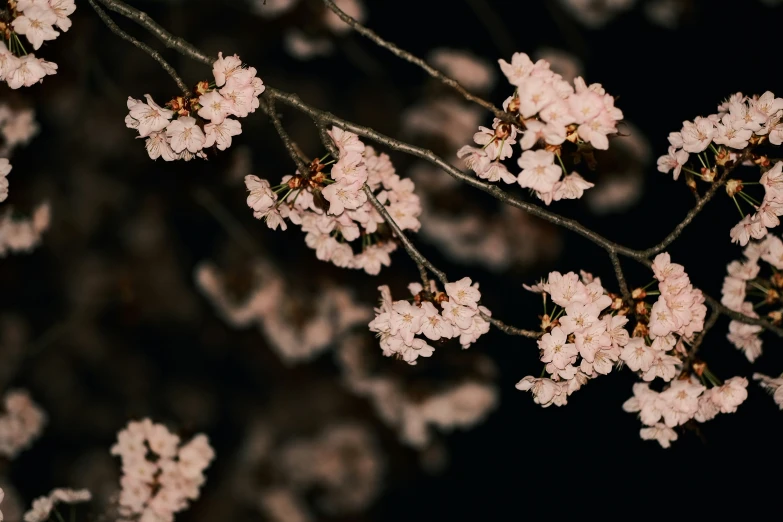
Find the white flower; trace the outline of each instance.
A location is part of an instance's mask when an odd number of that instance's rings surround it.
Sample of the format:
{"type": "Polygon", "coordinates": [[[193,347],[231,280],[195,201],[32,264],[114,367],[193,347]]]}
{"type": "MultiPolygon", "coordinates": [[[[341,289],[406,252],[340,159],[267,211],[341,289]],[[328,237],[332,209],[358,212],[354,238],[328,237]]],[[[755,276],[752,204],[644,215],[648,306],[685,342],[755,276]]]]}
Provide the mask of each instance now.
{"type": "Polygon", "coordinates": [[[429,302],[423,302],[422,306],[425,316],[421,324],[420,333],[432,340],[438,340],[442,338],[450,338],[454,336],[453,326],[443,318],[433,304],[429,302]]]}
{"type": "Polygon", "coordinates": [[[242,62],[237,55],[229,56],[224,58],[220,51],[218,60],[215,61],[213,67],[213,74],[215,78],[215,84],[219,87],[223,86],[230,77],[242,68],[242,62]]]}
{"type": "Polygon", "coordinates": [[[205,93],[199,97],[199,103],[202,107],[198,111],[198,115],[203,118],[217,124],[222,122],[228,114],[232,112],[232,103],[227,100],[216,91],[215,90],[205,93]]]}
{"type": "Polygon", "coordinates": [[[44,7],[34,5],[24,11],[23,15],[17,17],[11,24],[16,33],[24,35],[32,45],[34,50],[38,50],[45,41],[55,39],[60,34],[51,27],[58,22],[58,17],[48,6],[44,7]]]}
{"type": "Polygon", "coordinates": [[[127,103],[130,117],[138,122],[135,128],[138,130],[141,137],[145,137],[155,132],[161,131],[166,128],[169,124],[174,112],[170,110],[162,108],[154,102],[149,94],[145,94],[147,104],[129,97],[127,103]]]}
{"type": "Polygon", "coordinates": [[[357,181],[351,182],[349,178],[344,178],[337,182],[329,185],[322,190],[322,194],[325,199],[330,202],[329,214],[338,215],[343,213],[346,209],[351,210],[361,207],[367,200],[367,195],[362,189],[363,182],[357,181]]]}
{"type": "Polygon", "coordinates": [[[538,341],[538,346],[542,353],[540,358],[542,362],[552,363],[557,369],[564,369],[567,365],[572,364],[576,361],[578,351],[575,345],[567,342],[567,336],[560,327],[555,327],[548,333],[541,337],[538,341]]]}
{"type": "Polygon", "coordinates": [[[172,150],[178,154],[186,150],[191,153],[198,153],[203,147],[206,140],[204,133],[198,125],[194,117],[187,116],[181,117],[169,123],[166,129],[166,134],[169,139],[172,150]]]}
{"type": "Polygon", "coordinates": [[[232,145],[232,137],[241,134],[241,125],[239,121],[231,118],[225,118],[219,123],[213,122],[205,125],[204,130],[206,134],[205,136],[204,149],[216,145],[219,150],[224,150],[232,145]]]}
{"type": "Polygon", "coordinates": [[[67,32],[72,24],[71,20],[68,17],[74,12],[76,8],[74,0],[48,0],[49,7],[56,16],[57,18],[56,24],[63,32],[67,32]]]}
{"type": "Polygon", "coordinates": [[[449,299],[455,303],[475,310],[480,299],[481,295],[478,289],[478,283],[472,285],[472,279],[465,277],[455,282],[447,283],[444,287],[449,299]]]}
{"type": "Polygon", "coordinates": [[[533,394],[535,403],[547,407],[551,405],[554,399],[562,393],[562,390],[558,384],[550,379],[540,378],[535,378],[531,376],[527,376],[518,382],[515,387],[522,391],[529,391],[533,394]]]}
{"type": "Polygon", "coordinates": [[[560,178],[562,172],[560,167],[554,164],[555,159],[554,153],[544,150],[529,150],[523,152],[518,161],[519,166],[523,169],[518,178],[518,183],[524,188],[529,188],[541,192],[548,192],[552,190],[555,184],[560,178]]]}
{"type": "Polygon", "coordinates": [[[6,80],[10,89],[17,89],[23,86],[28,87],[38,82],[49,73],[44,67],[44,62],[33,55],[35,54],[30,53],[23,57],[8,63],[9,68],[6,72],[6,80]],[[10,69],[11,64],[17,66],[13,69],[10,69]]]}
{"type": "Polygon", "coordinates": [[[640,429],[640,435],[643,440],[656,440],[664,448],[669,448],[672,441],[676,441],[678,437],[677,433],[672,429],[663,424],[659,423],[654,426],[640,429]]]}
{"type": "Polygon", "coordinates": [[[247,175],[245,178],[245,183],[248,190],[250,192],[247,198],[247,205],[256,212],[264,213],[276,203],[277,199],[277,195],[271,189],[269,182],[254,175],[247,175]]]}

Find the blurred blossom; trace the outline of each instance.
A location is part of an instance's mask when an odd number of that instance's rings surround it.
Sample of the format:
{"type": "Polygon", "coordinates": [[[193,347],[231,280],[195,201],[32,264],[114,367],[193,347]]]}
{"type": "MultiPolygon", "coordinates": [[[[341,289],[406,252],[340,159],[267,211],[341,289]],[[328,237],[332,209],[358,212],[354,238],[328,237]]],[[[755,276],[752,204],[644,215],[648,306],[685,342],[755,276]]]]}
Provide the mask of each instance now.
{"type": "Polygon", "coordinates": [[[402,115],[402,121],[403,129],[409,134],[422,134],[439,138],[444,141],[449,148],[453,149],[452,155],[456,153],[456,149],[472,138],[476,128],[484,117],[483,111],[479,108],[452,97],[445,97],[421,102],[407,109],[402,115]]]}
{"type": "Polygon", "coordinates": [[[333,50],[333,45],[331,41],[327,39],[310,37],[301,31],[295,28],[289,30],[284,37],[284,45],[287,52],[292,56],[301,60],[309,60],[316,57],[330,54],[333,50]]]}
{"type": "Polygon", "coordinates": [[[261,262],[256,266],[254,287],[242,300],[234,300],[226,292],[222,277],[214,265],[205,262],[197,267],[195,276],[198,286],[211,301],[225,320],[235,327],[244,327],[253,324],[257,325],[278,356],[287,364],[309,361],[332,344],[354,326],[366,324],[371,316],[371,307],[355,303],[350,292],[340,287],[326,287],[319,293],[301,293],[292,291],[270,265],[261,262]]]}
{"type": "Polygon", "coordinates": [[[438,48],[429,53],[429,61],[433,66],[458,82],[469,91],[488,91],[493,88],[496,80],[495,68],[485,60],[466,51],[446,48],[438,48]]]}
{"type": "Polygon", "coordinates": [[[620,13],[630,10],[634,5],[637,0],[560,0],[560,4],[575,18],[580,22],[589,27],[595,29],[599,28],[604,25],[620,13]]]}
{"type": "Polygon", "coordinates": [[[6,393],[3,400],[5,410],[0,417],[0,455],[13,460],[20,452],[30,447],[34,440],[40,436],[47,421],[47,417],[43,410],[36,404],[32,400],[27,392],[23,390],[13,390],[6,393]]]}
{"type": "Polygon", "coordinates": [[[541,60],[545,60],[550,63],[550,69],[556,73],[561,75],[565,81],[572,82],[577,77],[583,76],[583,65],[577,57],[563,50],[554,48],[539,48],[535,54],[536,59],[541,60]]]}
{"type": "Polygon", "coordinates": [[[610,150],[603,153],[599,156],[600,166],[595,188],[587,193],[586,197],[589,208],[597,214],[617,213],[622,212],[635,205],[641,198],[645,182],[645,175],[652,161],[652,152],[649,142],[637,127],[630,123],[626,122],[621,132],[622,136],[614,139],[610,150]]]}

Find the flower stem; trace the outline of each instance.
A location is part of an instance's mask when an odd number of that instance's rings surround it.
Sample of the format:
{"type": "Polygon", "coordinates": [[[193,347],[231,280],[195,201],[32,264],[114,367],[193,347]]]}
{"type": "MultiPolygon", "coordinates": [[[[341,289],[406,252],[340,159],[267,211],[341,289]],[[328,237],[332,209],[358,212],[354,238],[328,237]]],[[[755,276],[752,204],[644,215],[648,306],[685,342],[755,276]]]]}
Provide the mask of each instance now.
{"type": "Polygon", "coordinates": [[[740,214],[743,219],[745,218],[745,215],[741,209],[740,205],[735,196],[732,196],[732,200],[733,199],[740,214]]]}

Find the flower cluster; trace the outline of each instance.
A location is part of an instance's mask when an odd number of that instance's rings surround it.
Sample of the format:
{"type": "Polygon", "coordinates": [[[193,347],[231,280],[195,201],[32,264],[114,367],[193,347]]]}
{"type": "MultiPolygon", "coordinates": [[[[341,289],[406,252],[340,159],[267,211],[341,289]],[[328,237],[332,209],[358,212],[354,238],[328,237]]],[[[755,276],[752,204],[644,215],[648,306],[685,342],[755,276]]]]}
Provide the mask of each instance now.
{"type": "Polygon", "coordinates": [[[393,301],[388,285],[379,287],[381,294],[380,307],[375,309],[376,316],[369,324],[370,330],[377,333],[380,338],[380,346],[385,356],[396,356],[413,365],[418,357],[430,357],[435,349],[418,335],[422,335],[430,341],[439,341],[458,337],[463,350],[467,348],[489,329],[489,323],[481,315],[491,316],[491,312],[485,307],[478,304],[481,296],[477,283],[473,284],[470,278],[466,277],[456,282],[445,284],[445,292],[438,292],[434,282],[430,280],[430,288],[426,289],[419,283],[411,283],[408,287],[413,297],[411,300],[393,301]]]}
{"type": "Polygon", "coordinates": [[[516,388],[523,391],[531,391],[535,402],[544,407],[566,405],[568,396],[586,384],[589,379],[610,373],[625,346],[629,344],[629,334],[625,328],[628,318],[623,315],[613,315],[620,302],[604,290],[599,279],[584,274],[551,272],[546,282],[530,290],[542,292],[545,305],[549,296],[555,306],[542,317],[542,325],[547,331],[538,341],[541,359],[550,378],[527,376],[517,383],[516,388]]]}
{"type": "MultiPolygon", "coordinates": [[[[721,302],[729,308],[754,318],[758,318],[760,309],[764,306],[763,314],[775,324],[780,324],[783,319],[783,275],[779,272],[783,267],[783,241],[776,236],[770,235],[762,241],[754,241],[749,243],[744,250],[744,260],[730,262],[727,267],[728,274],[724,279],[721,302]],[[767,263],[771,269],[762,276],[760,261],[767,263]]],[[[742,351],[751,363],[762,353],[761,326],[748,324],[733,319],[729,326],[728,340],[742,351]]]]}
{"type": "Polygon", "coordinates": [[[391,262],[389,254],[398,248],[393,235],[365,192],[366,185],[402,230],[419,231],[421,207],[412,180],[399,178],[387,154],[377,154],[373,148],[362,143],[357,135],[334,127],[328,132],[339,151],[339,158],[326,163],[317,158],[310,163],[308,172],[283,177],[282,183],[274,187],[266,180],[253,175],[246,176],[245,183],[249,192],[247,203],[257,219],[264,219],[269,227],[287,229],[286,219],[302,228],[306,234],[305,243],[316,252],[317,258],[343,268],[362,269],[369,274],[378,275],[382,266],[389,266],[391,262]],[[352,243],[361,238],[361,250],[355,253],[352,243]],[[330,164],[330,173],[323,172],[330,164]]]}
{"type": "Polygon", "coordinates": [[[500,60],[500,67],[510,83],[516,87],[515,93],[504,102],[503,108],[520,123],[509,123],[495,118],[492,128],[480,127],[473,139],[480,147],[464,146],[457,154],[479,177],[493,182],[518,183],[521,187],[530,189],[547,204],[562,199],[578,199],[594,185],[575,172],[569,174],[564,162],[564,149],[567,143],[574,146],[574,163],[583,155],[592,163],[591,149],[607,150],[608,136],[617,133],[617,123],[623,116],[621,111],[614,106],[614,98],[606,93],[600,84],[587,85],[581,77],[576,78],[572,85],[550,69],[550,64],[545,59],[534,62],[525,53],[514,53],[511,63],[500,60]],[[515,156],[513,146],[518,142],[522,152],[517,162],[522,171],[515,177],[501,161],[515,156]]]}
{"type": "Polygon", "coordinates": [[[0,104],[0,137],[2,137],[2,145],[0,149],[0,202],[7,200],[9,186],[7,177],[13,168],[8,158],[17,146],[26,144],[38,131],[38,127],[34,119],[34,111],[30,109],[16,110],[5,104],[0,104]]]}
{"type": "Polygon", "coordinates": [[[90,491],[85,489],[79,490],[58,488],[51,491],[48,495],[40,497],[34,500],[30,510],[25,513],[23,517],[24,522],[44,522],[48,520],[55,505],[59,503],[72,504],[91,501],[92,497],[90,491]]]}
{"type": "Polygon", "coordinates": [[[33,402],[27,392],[22,390],[16,390],[7,392],[4,398],[5,413],[0,418],[0,456],[13,459],[23,450],[29,447],[35,439],[39,437],[42,432],[47,420],[46,415],[40,407],[33,402]]]}
{"type": "Polygon", "coordinates": [[[6,9],[0,12],[0,28],[4,41],[0,41],[0,81],[5,81],[13,90],[25,86],[29,86],[42,81],[45,76],[56,74],[57,65],[36,57],[33,53],[27,53],[18,35],[24,35],[35,51],[46,41],[55,39],[61,34],[53,28],[56,27],[65,33],[72,25],[69,16],[77,9],[73,0],[8,0],[6,9]]]}
{"type": "Polygon", "coordinates": [[[137,130],[140,138],[145,138],[146,150],[152,160],[162,157],[166,162],[181,159],[188,161],[196,157],[207,159],[206,150],[213,146],[222,151],[231,146],[232,137],[241,133],[241,122],[229,116],[245,117],[261,105],[258,97],[265,89],[262,80],[256,76],[257,69],[244,65],[237,55],[225,57],[220,53],[213,66],[214,82],[201,81],[196,85],[194,96],[176,96],[162,107],[155,103],[149,94],[145,94],[146,102],[129,97],[127,103],[129,114],[125,119],[126,126],[137,130]]]}
{"type": "Polygon", "coordinates": [[[742,377],[734,377],[725,381],[721,386],[704,366],[704,373],[699,375],[706,384],[705,375],[714,387],[708,388],[695,377],[675,380],[661,393],[651,389],[647,383],[636,383],[633,387],[634,396],[623,404],[623,409],[628,412],[638,413],[642,422],[646,427],[641,429],[640,435],[643,440],[657,440],[663,448],[667,448],[679,437],[673,428],[684,424],[692,419],[702,423],[712,419],[719,413],[733,413],[746,399],[748,395],[747,390],[748,380],[742,377]]]}
{"type": "Polygon", "coordinates": [[[776,378],[773,378],[763,374],[755,373],[753,375],[754,380],[758,380],[761,387],[770,393],[773,397],[774,402],[779,405],[780,409],[783,410],[783,374],[776,378]]]}
{"type": "Polygon", "coordinates": [[[123,473],[121,480],[122,489],[119,500],[121,515],[125,521],[144,521],[151,520],[172,521],[174,514],[187,508],[190,500],[198,499],[200,488],[205,481],[204,472],[214,457],[214,452],[204,434],[197,435],[186,444],[181,445],[179,437],[169,432],[165,426],[153,423],[148,419],[128,423],[127,428],[119,432],[117,442],[111,449],[111,454],[121,456],[123,473]]]}
{"type": "Polygon", "coordinates": [[[781,145],[783,141],[783,98],[778,98],[768,90],[761,96],[746,97],[741,93],[734,94],[718,107],[718,112],[705,117],[698,117],[691,121],[684,121],[681,131],[670,133],[668,138],[670,145],[667,154],[658,158],[658,170],[663,173],[672,172],[675,181],[684,170],[687,174],[689,186],[695,191],[696,182],[693,176],[711,184],[718,174],[718,167],[733,169],[741,158],[751,159],[751,164],[759,165],[762,173],[760,180],[746,181],[731,179],[726,182],[726,191],[729,197],[733,198],[743,218],[730,232],[731,241],[745,246],[751,238],[761,240],[767,233],[767,229],[776,227],[783,212],[783,165],[779,162],[769,169],[770,162],[766,157],[749,154],[751,149],[767,141],[773,145],[781,145]],[[766,191],[763,199],[759,201],[745,191],[746,185],[761,183],[766,191]],[[702,167],[687,164],[694,154],[702,167]],[[749,205],[754,211],[747,214],[742,210],[741,203],[749,205]]]}

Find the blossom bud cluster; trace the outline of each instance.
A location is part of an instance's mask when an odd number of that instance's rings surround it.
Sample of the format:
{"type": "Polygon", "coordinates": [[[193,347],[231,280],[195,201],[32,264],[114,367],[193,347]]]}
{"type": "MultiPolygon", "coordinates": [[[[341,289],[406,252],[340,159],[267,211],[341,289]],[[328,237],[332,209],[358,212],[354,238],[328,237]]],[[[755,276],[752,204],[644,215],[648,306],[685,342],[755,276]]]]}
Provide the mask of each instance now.
{"type": "MultiPolygon", "coordinates": [[[[779,237],[770,235],[762,241],[751,241],[744,250],[744,260],[730,262],[727,267],[728,274],[723,282],[721,303],[730,309],[758,319],[760,307],[766,307],[764,313],[769,320],[775,324],[780,324],[783,319],[783,277],[779,271],[783,269],[783,242],[779,237]],[[771,268],[762,275],[760,260],[766,262],[771,268]]],[[[729,325],[728,340],[743,352],[751,363],[762,353],[761,326],[732,320],[729,325]]]]}
{"type": "Polygon", "coordinates": [[[29,447],[34,440],[40,436],[47,421],[46,415],[40,407],[33,402],[27,392],[22,390],[14,390],[7,393],[3,400],[5,412],[0,418],[0,456],[13,459],[23,450],[29,447]]]}
{"type": "Polygon", "coordinates": [[[25,513],[23,517],[24,522],[46,522],[49,518],[56,504],[60,503],[71,504],[91,501],[92,497],[90,491],[85,489],[79,490],[58,488],[51,491],[48,495],[40,497],[34,500],[30,510],[25,513]]]}
{"type": "Polygon", "coordinates": [[[578,199],[594,185],[575,172],[569,174],[563,161],[565,142],[572,143],[578,155],[585,147],[603,150],[608,149],[608,136],[617,133],[617,122],[623,118],[622,112],[614,106],[614,98],[606,93],[600,84],[587,85],[581,77],[576,78],[573,85],[551,70],[549,62],[541,59],[534,63],[525,53],[514,53],[511,63],[499,59],[500,67],[510,83],[516,87],[515,93],[504,102],[503,107],[518,123],[510,123],[495,119],[492,129],[481,126],[473,141],[482,148],[466,146],[458,151],[458,156],[481,178],[493,182],[518,183],[521,187],[530,189],[547,204],[562,199],[578,199]],[[502,161],[514,156],[513,146],[518,142],[522,152],[517,162],[522,171],[517,175],[512,175],[502,161]]]}
{"type": "Polygon", "coordinates": [[[643,440],[657,440],[663,448],[667,448],[679,437],[673,428],[684,424],[692,419],[698,422],[705,422],[712,419],[719,413],[733,413],[747,398],[747,379],[740,377],[734,377],[725,381],[724,385],[716,385],[710,388],[700,383],[698,378],[692,376],[689,378],[676,380],[660,393],[651,389],[647,383],[636,383],[633,387],[634,396],[623,404],[623,410],[633,413],[638,412],[642,423],[647,427],[641,428],[640,435],[643,440]]]}
{"type": "Polygon", "coordinates": [[[25,86],[29,86],[42,81],[45,76],[56,74],[57,65],[36,57],[33,53],[27,53],[18,35],[24,35],[36,52],[42,46],[43,42],[56,39],[60,34],[54,26],[65,32],[73,25],[69,17],[77,9],[73,0],[19,0],[8,2],[7,8],[0,12],[0,31],[8,46],[0,40],[0,81],[5,81],[13,90],[25,86]]]}
{"type": "MultiPolygon", "coordinates": [[[[675,181],[683,170],[710,184],[715,180],[718,166],[726,167],[728,163],[738,161],[741,152],[767,141],[773,145],[781,145],[783,141],[783,125],[780,120],[783,115],[783,98],[778,98],[768,90],[764,95],[749,97],[737,92],[718,107],[718,112],[705,117],[698,117],[691,121],[684,121],[681,131],[670,133],[668,138],[670,145],[667,154],[658,158],[658,170],[663,173],[672,172],[675,181]],[[702,167],[688,166],[691,155],[696,155],[702,167]]],[[[765,190],[764,198],[760,202],[747,194],[741,180],[728,180],[726,185],[728,195],[736,200],[738,207],[742,201],[751,206],[754,212],[746,213],[740,208],[743,218],[730,232],[731,241],[745,246],[751,238],[761,240],[767,233],[767,229],[776,227],[779,223],[778,217],[783,214],[783,166],[779,162],[769,169],[769,161],[764,158],[759,158],[762,175],[759,181],[751,180],[756,184],[760,181],[765,190]]]]}
{"type": "Polygon", "coordinates": [[[146,150],[152,160],[162,157],[166,162],[181,159],[188,161],[195,157],[207,159],[206,150],[213,146],[222,151],[231,146],[232,137],[241,134],[241,122],[229,116],[245,117],[261,105],[257,97],[266,89],[262,80],[256,76],[256,69],[243,64],[237,55],[225,57],[220,53],[213,66],[214,82],[198,82],[193,96],[177,96],[162,107],[155,103],[149,94],[145,94],[146,102],[129,97],[127,103],[129,114],[125,119],[126,126],[137,130],[140,138],[145,138],[146,150]]]}
{"type": "Polygon", "coordinates": [[[266,180],[253,175],[246,176],[245,183],[250,193],[246,201],[257,219],[264,219],[269,227],[287,229],[286,219],[306,232],[305,243],[316,252],[317,258],[343,268],[362,269],[369,274],[377,276],[382,266],[390,266],[390,255],[398,246],[379,212],[375,209],[364,190],[366,185],[402,230],[418,231],[420,227],[421,204],[411,180],[398,176],[386,153],[378,154],[373,148],[362,143],[356,134],[334,127],[328,132],[340,154],[335,162],[322,163],[319,158],[310,163],[310,172],[284,176],[281,184],[274,187],[266,180]],[[357,253],[353,246],[361,238],[361,248],[357,253]],[[322,170],[331,163],[331,170],[327,174],[322,170]]]}
{"type": "Polygon", "coordinates": [[[418,357],[430,357],[435,349],[418,335],[422,335],[430,341],[438,341],[458,337],[462,348],[466,349],[482,335],[489,331],[489,323],[480,314],[490,316],[491,312],[485,307],[478,304],[481,296],[477,283],[473,284],[470,278],[466,277],[456,282],[445,284],[445,293],[437,291],[434,282],[430,280],[430,288],[426,290],[418,283],[411,283],[408,287],[413,296],[412,300],[393,301],[389,287],[384,285],[379,288],[381,295],[380,307],[375,309],[376,316],[369,324],[370,330],[377,333],[380,338],[380,346],[385,356],[396,356],[414,366],[418,357]]]}
{"type": "Polygon", "coordinates": [[[118,433],[117,443],[111,448],[111,454],[121,457],[123,474],[121,481],[122,488],[119,499],[122,522],[155,520],[173,522],[174,514],[188,508],[189,501],[198,499],[200,487],[205,483],[204,471],[214,458],[214,452],[204,434],[197,435],[186,444],[182,444],[179,437],[169,432],[165,426],[153,423],[148,419],[130,422],[126,428],[118,433]]]}
{"type": "Polygon", "coordinates": [[[546,303],[547,296],[556,305],[543,319],[549,330],[538,341],[541,362],[546,363],[545,370],[549,374],[548,378],[528,376],[518,382],[515,388],[533,393],[534,402],[544,407],[553,405],[562,406],[566,404],[568,396],[582,387],[589,379],[610,373],[625,346],[629,343],[629,334],[625,327],[629,319],[623,315],[614,315],[613,298],[606,293],[599,279],[583,273],[582,277],[574,272],[567,273],[551,272],[547,281],[532,290],[542,292],[546,303]]]}

